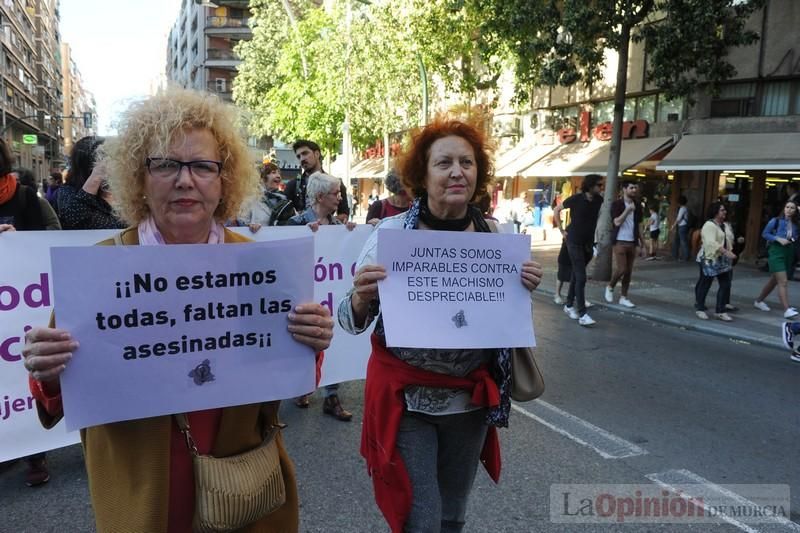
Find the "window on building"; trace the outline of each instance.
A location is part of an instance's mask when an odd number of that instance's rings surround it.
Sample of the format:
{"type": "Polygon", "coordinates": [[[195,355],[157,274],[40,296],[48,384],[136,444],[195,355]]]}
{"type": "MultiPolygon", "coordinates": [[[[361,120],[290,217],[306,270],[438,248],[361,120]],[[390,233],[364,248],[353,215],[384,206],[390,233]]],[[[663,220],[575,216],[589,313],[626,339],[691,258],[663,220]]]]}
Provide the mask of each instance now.
{"type": "Polygon", "coordinates": [[[554,131],[564,128],[577,128],[578,122],[579,109],[578,106],[569,106],[571,107],[560,108],[552,110],[547,122],[548,122],[547,126],[554,131]]]}
{"type": "Polygon", "coordinates": [[[773,116],[788,115],[790,112],[791,94],[792,84],[788,81],[782,82],[773,82],[764,84],[760,104],[760,116],[773,116]]]}
{"type": "Polygon", "coordinates": [[[613,100],[608,100],[595,104],[593,114],[595,124],[600,124],[606,122],[613,122],[613,116],[614,104],[613,100]]]}
{"type": "Polygon", "coordinates": [[[626,98],[624,108],[623,117],[623,121],[631,121],[635,119],[637,98],[626,98]]]}
{"type": "Polygon", "coordinates": [[[651,123],[655,122],[656,116],[655,112],[656,104],[656,95],[638,97],[637,102],[636,120],[644,120],[651,123]]]}
{"type": "Polygon", "coordinates": [[[711,117],[733,117],[752,116],[755,112],[755,99],[756,87],[755,83],[736,83],[722,86],[718,97],[712,99],[711,106],[711,117]]]}
{"type": "Polygon", "coordinates": [[[668,100],[663,95],[659,95],[657,102],[657,122],[664,122],[682,120],[684,118],[684,98],[677,98],[673,100],[668,100]]]}
{"type": "Polygon", "coordinates": [[[227,80],[223,78],[216,78],[215,81],[215,91],[218,93],[225,93],[226,91],[227,84],[227,80]]]}

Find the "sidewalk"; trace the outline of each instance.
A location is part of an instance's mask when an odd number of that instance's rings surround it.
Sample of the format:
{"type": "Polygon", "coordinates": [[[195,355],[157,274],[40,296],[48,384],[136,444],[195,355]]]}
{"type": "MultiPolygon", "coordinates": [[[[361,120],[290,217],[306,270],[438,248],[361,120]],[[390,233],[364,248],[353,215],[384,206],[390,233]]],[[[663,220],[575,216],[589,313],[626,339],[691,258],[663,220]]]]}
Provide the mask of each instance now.
{"type": "MultiPolygon", "coordinates": [[[[687,329],[724,337],[735,341],[785,350],[780,335],[783,311],[777,299],[776,289],[766,301],[773,310],[767,313],[753,308],[753,301],[768,278],[768,273],[760,271],[751,265],[742,264],[735,266],[730,303],[740,309],[730,314],[734,321],[726,323],[713,318],[717,286],[716,281],[709,292],[706,302],[710,319],[703,320],[696,318],[694,308],[694,287],[699,275],[698,265],[694,262],[677,262],[666,256],[654,261],[646,261],[637,257],[628,296],[637,306],[631,310],[616,303],[620,293],[618,284],[615,291],[615,303],[607,304],[603,297],[606,282],[592,281],[593,263],[588,268],[589,281],[586,288],[586,299],[594,304],[589,313],[598,323],[595,328],[602,329],[603,323],[614,318],[606,310],[608,309],[687,329]]],[[[557,258],[561,243],[534,241],[532,245],[533,258],[543,264],[544,278],[537,291],[547,295],[551,305],[556,285],[557,258]]],[[[789,281],[790,302],[800,300],[800,283],[789,281]]],[[[567,283],[562,290],[562,296],[566,296],[569,287],[567,283]]]]}

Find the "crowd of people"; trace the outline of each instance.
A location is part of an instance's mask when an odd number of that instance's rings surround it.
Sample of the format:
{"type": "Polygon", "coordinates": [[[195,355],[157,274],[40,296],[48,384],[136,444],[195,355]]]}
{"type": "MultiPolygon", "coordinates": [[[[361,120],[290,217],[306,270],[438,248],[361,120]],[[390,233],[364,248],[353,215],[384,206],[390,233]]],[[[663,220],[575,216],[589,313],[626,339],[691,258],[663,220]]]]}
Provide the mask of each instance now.
{"type": "MultiPolygon", "coordinates": [[[[283,187],[278,167],[265,164],[258,176],[250,163],[231,108],[211,96],[173,88],[135,104],[124,114],[116,140],[89,138],[75,144],[66,182],[51,185],[58,191],[44,190],[41,198],[6,168],[0,190],[4,231],[45,229],[41,203],[52,197],[60,226],[76,229],[111,228],[121,232],[98,245],[238,244],[250,241],[226,226],[243,225],[255,233],[276,225],[305,225],[315,231],[322,225],[345,225],[352,230],[342,181],[322,171],[320,148],[310,141],[298,141],[294,148],[304,172],[283,187]],[[18,213],[12,198],[25,199],[18,213]]],[[[510,384],[510,347],[475,350],[398,349],[386,346],[376,284],[386,273],[375,257],[377,231],[373,232],[359,259],[353,287],[338,307],[338,319],[348,333],[358,333],[377,320],[366,385],[367,409],[364,422],[362,451],[375,484],[376,501],[394,531],[459,531],[464,527],[467,503],[482,450],[491,452],[496,460],[487,467],[497,478],[500,453],[495,429],[508,425],[510,384]],[[392,474],[394,483],[383,482],[392,474]]],[[[282,442],[277,401],[92,426],[81,431],[91,499],[98,531],[187,531],[208,526],[195,498],[198,492],[192,468],[192,456],[230,457],[272,444],[277,474],[286,491],[278,504],[234,528],[243,531],[298,531],[299,509],[294,469],[282,442]]],[[[392,197],[374,202],[369,224],[410,230],[484,232],[497,230],[474,203],[486,194],[491,178],[491,156],[486,138],[477,127],[455,120],[438,120],[417,133],[398,173],[391,173],[386,180],[392,197]]],[[[81,341],[58,327],[57,308],[50,324],[28,330],[23,355],[42,426],[51,428],[63,418],[60,378],[81,341]]],[[[296,340],[311,347],[321,356],[332,338],[333,320],[325,306],[309,302],[296,306],[289,315],[288,329],[296,340]]],[[[353,417],[339,401],[336,384],[325,387],[323,412],[345,422],[353,417]]],[[[538,285],[543,271],[537,263],[527,260],[520,265],[520,283],[530,292],[538,285]]],[[[295,399],[298,407],[308,406],[308,396],[295,399]]]]}
{"type": "MultiPolygon", "coordinates": [[[[278,166],[269,162],[256,172],[238,128],[234,111],[214,96],[172,88],[132,105],[120,121],[119,136],[111,141],[92,136],[75,143],[64,182],[54,173],[42,187],[28,170],[13,168],[9,149],[0,138],[0,230],[115,229],[120,233],[99,245],[164,246],[178,244],[237,245],[251,240],[227,228],[231,225],[247,226],[252,233],[283,225],[306,226],[316,232],[321,225],[344,225],[353,230],[345,183],[323,171],[321,148],[311,140],[298,140],[293,147],[303,172],[284,183],[278,166]]],[[[312,348],[320,359],[332,340],[335,319],[349,335],[362,333],[375,324],[365,386],[361,450],[373,483],[376,502],[393,532],[461,531],[479,463],[498,481],[500,452],[497,430],[509,423],[512,346],[483,349],[401,348],[387,345],[378,285],[388,274],[377,258],[378,231],[372,232],[357,260],[353,286],[337,306],[335,318],[320,303],[304,302],[291,311],[287,328],[296,341],[312,348]]],[[[98,531],[182,532],[197,529],[204,518],[197,507],[192,456],[231,457],[270,445],[276,475],[286,492],[280,502],[237,526],[241,531],[285,532],[299,529],[299,505],[294,468],[283,442],[277,401],[92,426],[81,431],[91,498],[98,531]]],[[[411,231],[497,232],[489,207],[492,166],[491,146],[481,129],[461,120],[438,118],[414,134],[397,167],[385,177],[389,197],[373,200],[364,220],[375,227],[411,231]]],[[[587,265],[592,260],[605,180],[601,175],[587,175],[579,191],[554,208],[554,223],[563,237],[558,263],[556,303],[581,326],[594,326],[586,299],[587,265]],[[563,283],[570,284],[566,298],[560,294],[563,283]]],[[[614,271],[603,296],[611,304],[619,283],[619,305],[635,308],[629,294],[637,253],[650,236],[649,258],[656,258],[661,222],[658,209],[649,205],[646,219],[636,182],[625,181],[611,208],[614,271]]],[[[59,326],[57,308],[50,323],[27,331],[23,356],[42,426],[51,428],[63,418],[60,378],[81,342],[59,326]]],[[[730,298],[735,239],[723,203],[714,202],[700,231],[699,276],[695,289],[695,313],[701,319],[709,319],[704,302],[714,279],[719,283],[714,317],[732,321],[730,298]]],[[[798,225],[798,204],[788,201],[782,213],[767,224],[762,235],[769,243],[770,278],[753,305],[768,312],[764,299],[777,287],[787,320],[798,315],[787,299],[787,273],[794,268],[798,225]]],[[[676,258],[689,259],[689,216],[683,196],[673,224],[676,258]]],[[[322,413],[348,422],[354,416],[342,406],[336,383],[324,387],[322,413]]],[[[520,282],[528,292],[535,290],[544,275],[540,264],[531,260],[519,264],[520,282]]],[[[42,484],[49,478],[44,454],[29,458],[28,485],[42,484]]],[[[783,341],[792,348],[800,327],[793,323],[783,326],[783,341]]],[[[312,393],[293,399],[297,407],[308,408],[312,393]]]]}

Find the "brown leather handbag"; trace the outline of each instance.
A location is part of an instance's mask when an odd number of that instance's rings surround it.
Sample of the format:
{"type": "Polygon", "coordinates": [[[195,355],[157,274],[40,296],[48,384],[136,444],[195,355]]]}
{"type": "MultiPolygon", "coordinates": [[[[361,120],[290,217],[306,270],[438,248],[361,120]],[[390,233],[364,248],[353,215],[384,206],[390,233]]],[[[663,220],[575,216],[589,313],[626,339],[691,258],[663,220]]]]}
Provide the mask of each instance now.
{"type": "Polygon", "coordinates": [[[543,376],[536,363],[532,348],[513,348],[511,357],[512,371],[511,398],[516,401],[522,402],[534,400],[543,394],[545,387],[543,376]]]}
{"type": "Polygon", "coordinates": [[[195,509],[192,528],[195,533],[217,533],[237,530],[275,511],[286,502],[286,491],[282,473],[276,436],[280,428],[276,426],[269,427],[260,446],[243,453],[221,458],[200,454],[192,438],[186,414],[175,414],[174,418],[184,436],[192,457],[195,482],[195,509]]]}

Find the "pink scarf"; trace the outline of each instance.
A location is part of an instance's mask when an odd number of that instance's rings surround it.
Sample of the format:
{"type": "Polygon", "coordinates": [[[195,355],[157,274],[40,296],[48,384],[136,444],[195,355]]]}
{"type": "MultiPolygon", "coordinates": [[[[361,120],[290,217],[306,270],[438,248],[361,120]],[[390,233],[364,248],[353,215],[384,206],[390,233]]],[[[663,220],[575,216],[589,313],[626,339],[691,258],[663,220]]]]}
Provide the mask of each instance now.
{"type": "MultiPolygon", "coordinates": [[[[138,224],[139,245],[161,245],[166,244],[161,233],[156,226],[152,216],[149,216],[138,224]]],[[[209,232],[207,244],[217,244],[224,243],[224,229],[218,222],[212,221],[209,232]]]]}

